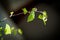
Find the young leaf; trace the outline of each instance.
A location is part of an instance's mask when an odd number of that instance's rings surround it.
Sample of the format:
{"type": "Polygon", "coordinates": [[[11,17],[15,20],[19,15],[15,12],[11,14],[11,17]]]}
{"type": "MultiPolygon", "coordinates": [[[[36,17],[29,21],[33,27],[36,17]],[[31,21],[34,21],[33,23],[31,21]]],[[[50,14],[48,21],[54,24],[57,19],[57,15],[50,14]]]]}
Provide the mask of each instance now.
{"type": "Polygon", "coordinates": [[[10,17],[13,16],[13,12],[14,14],[13,10],[11,13],[10,11],[10,17]]]}
{"type": "Polygon", "coordinates": [[[37,8],[32,8],[32,11],[37,11],[37,8]]]}
{"type": "Polygon", "coordinates": [[[18,29],[18,33],[22,35],[23,33],[21,29],[18,29]]]}
{"type": "Polygon", "coordinates": [[[13,11],[9,13],[11,14],[12,16],[14,12],[13,11]]]}
{"type": "Polygon", "coordinates": [[[42,14],[41,14],[37,17],[42,20],[43,20],[44,25],[46,25],[47,19],[47,12],[45,11],[43,11],[42,14]]]}
{"type": "Polygon", "coordinates": [[[43,15],[40,14],[38,17],[39,19],[43,19],[43,15]]]}
{"type": "Polygon", "coordinates": [[[24,8],[22,9],[24,14],[28,14],[26,13],[28,12],[26,8],[24,8]]]}
{"type": "Polygon", "coordinates": [[[46,25],[47,19],[47,12],[45,11],[43,11],[43,19],[44,25],[46,25]]]}
{"type": "Polygon", "coordinates": [[[5,30],[5,35],[11,34],[11,31],[9,23],[8,25],[7,23],[5,28],[4,32],[5,30]]]}
{"type": "Polygon", "coordinates": [[[33,11],[31,11],[30,15],[28,17],[27,22],[30,22],[34,20],[35,16],[35,12],[33,11]]]}

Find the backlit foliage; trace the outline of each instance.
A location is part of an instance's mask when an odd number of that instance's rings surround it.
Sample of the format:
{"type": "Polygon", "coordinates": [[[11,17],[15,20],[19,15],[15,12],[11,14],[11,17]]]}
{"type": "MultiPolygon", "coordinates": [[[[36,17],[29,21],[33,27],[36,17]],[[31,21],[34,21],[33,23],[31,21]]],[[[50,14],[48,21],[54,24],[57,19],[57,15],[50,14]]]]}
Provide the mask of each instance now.
{"type": "Polygon", "coordinates": [[[14,11],[10,12],[10,17],[13,16],[14,12],[12,12],[14,11]]]}
{"type": "MultiPolygon", "coordinates": [[[[6,23],[4,31],[3,28],[4,27],[0,26],[0,38],[3,34],[2,33],[2,29],[4,33],[6,35],[11,35],[12,34],[17,35],[18,32],[21,36],[23,33],[24,32],[20,29],[16,29],[15,27],[11,27],[10,25],[6,23]]],[[[27,11],[27,9],[25,8],[22,9],[24,15],[28,13],[29,13],[29,16],[27,18],[27,22],[32,22],[35,18],[35,13],[37,12],[37,8],[32,8],[32,10],[31,11],[27,11]]],[[[47,12],[48,11],[43,10],[45,11],[40,12],[42,13],[38,15],[38,19],[42,20],[45,26],[46,26],[47,22],[47,17],[48,19],[47,12]]],[[[14,13],[13,10],[11,13],[10,11],[10,16],[8,17],[12,17],[14,13]]],[[[0,23],[5,20],[8,18],[4,18],[1,22],[0,20],[0,23]]],[[[3,38],[0,39],[1,40],[3,40],[3,38]]]]}
{"type": "Polygon", "coordinates": [[[33,11],[31,11],[30,15],[28,17],[27,22],[30,22],[34,20],[35,18],[35,12],[33,11]]]}
{"type": "Polygon", "coordinates": [[[35,11],[37,11],[37,8],[32,8],[32,9],[29,16],[28,15],[27,22],[30,22],[34,20],[35,18],[35,11]]]}
{"type": "Polygon", "coordinates": [[[23,33],[24,32],[20,29],[18,29],[18,33],[22,35],[23,33]]]}
{"type": "Polygon", "coordinates": [[[44,25],[46,25],[47,19],[47,12],[45,11],[43,11],[42,14],[41,14],[37,17],[42,20],[43,20],[44,25]]]}
{"type": "Polygon", "coordinates": [[[26,13],[28,12],[26,8],[24,8],[22,9],[24,14],[28,14],[26,13]]]}
{"type": "MultiPolygon", "coordinates": [[[[37,8],[32,8],[32,10],[31,11],[27,11],[26,7],[25,9],[24,7],[22,10],[24,14],[30,13],[29,14],[29,16],[27,18],[27,22],[32,22],[35,18],[35,14],[36,12],[40,13],[42,13],[38,15],[38,19],[41,19],[46,27],[47,19],[47,12],[45,10],[41,12],[42,11],[37,11],[37,8]]],[[[12,16],[14,12],[11,12],[11,14],[12,16]]]]}
{"type": "Polygon", "coordinates": [[[11,34],[11,29],[9,24],[6,24],[5,30],[3,31],[5,31],[5,35],[11,34]]]}
{"type": "MultiPolygon", "coordinates": [[[[4,30],[4,34],[7,35],[11,35],[12,34],[17,35],[18,32],[21,36],[23,33],[21,29],[17,29],[13,27],[10,27],[9,23],[8,25],[7,23],[4,30]]],[[[2,36],[2,32],[3,28],[1,26],[0,28],[0,38],[2,36]]]]}

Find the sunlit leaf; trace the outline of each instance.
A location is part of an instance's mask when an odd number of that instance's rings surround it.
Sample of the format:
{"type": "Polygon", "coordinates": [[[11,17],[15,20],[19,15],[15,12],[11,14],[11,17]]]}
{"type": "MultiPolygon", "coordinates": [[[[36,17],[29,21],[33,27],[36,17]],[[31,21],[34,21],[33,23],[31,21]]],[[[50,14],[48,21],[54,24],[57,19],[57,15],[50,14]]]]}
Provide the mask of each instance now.
{"type": "Polygon", "coordinates": [[[22,35],[23,33],[21,29],[18,29],[18,33],[22,35]]]}
{"type": "Polygon", "coordinates": [[[14,12],[12,12],[14,11],[10,12],[10,17],[13,16],[14,12]]]}
{"type": "Polygon", "coordinates": [[[28,12],[26,8],[24,8],[22,9],[24,14],[28,14],[26,13],[28,12]]]}
{"type": "Polygon", "coordinates": [[[10,25],[8,24],[6,24],[5,31],[5,35],[11,34],[11,32],[10,25]]]}
{"type": "Polygon", "coordinates": [[[43,20],[44,25],[46,25],[47,19],[47,12],[45,11],[43,11],[42,14],[41,14],[37,17],[42,20],[43,20]]]}
{"type": "Polygon", "coordinates": [[[47,19],[47,12],[45,11],[43,11],[43,19],[44,25],[46,25],[47,19]]]}
{"type": "Polygon", "coordinates": [[[31,11],[30,15],[28,17],[27,22],[30,22],[34,20],[35,18],[35,12],[33,11],[31,11]]]}
{"type": "Polygon", "coordinates": [[[14,12],[12,12],[14,11],[10,12],[10,15],[13,15],[14,12]]]}
{"type": "Polygon", "coordinates": [[[47,13],[48,12],[44,11],[42,12],[44,17],[47,17],[47,13]]]}
{"type": "Polygon", "coordinates": [[[43,15],[40,14],[38,17],[39,19],[43,19],[43,15]]]}

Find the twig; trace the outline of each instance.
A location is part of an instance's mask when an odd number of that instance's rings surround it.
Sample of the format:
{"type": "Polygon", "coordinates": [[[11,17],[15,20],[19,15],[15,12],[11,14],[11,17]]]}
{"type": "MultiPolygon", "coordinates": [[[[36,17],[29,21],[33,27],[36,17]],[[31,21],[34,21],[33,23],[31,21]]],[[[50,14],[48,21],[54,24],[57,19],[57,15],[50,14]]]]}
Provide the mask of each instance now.
{"type": "MultiPolygon", "coordinates": [[[[24,13],[20,13],[18,14],[10,15],[9,17],[17,16],[24,13]]],[[[36,11],[34,12],[41,13],[42,13],[42,11],[36,11]]],[[[30,11],[26,12],[30,14],[30,11]]]]}

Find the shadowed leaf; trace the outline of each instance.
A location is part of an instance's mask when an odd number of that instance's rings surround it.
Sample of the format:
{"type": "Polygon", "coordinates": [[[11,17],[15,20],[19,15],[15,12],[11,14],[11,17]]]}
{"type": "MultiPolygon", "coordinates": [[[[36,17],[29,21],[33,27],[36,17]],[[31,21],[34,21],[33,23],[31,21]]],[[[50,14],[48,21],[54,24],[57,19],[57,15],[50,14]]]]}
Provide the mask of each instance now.
{"type": "Polygon", "coordinates": [[[15,29],[14,31],[13,29],[13,34],[16,35],[17,33],[17,29],[15,29]]]}
{"type": "Polygon", "coordinates": [[[32,8],[32,11],[37,11],[37,8],[32,8]]]}

